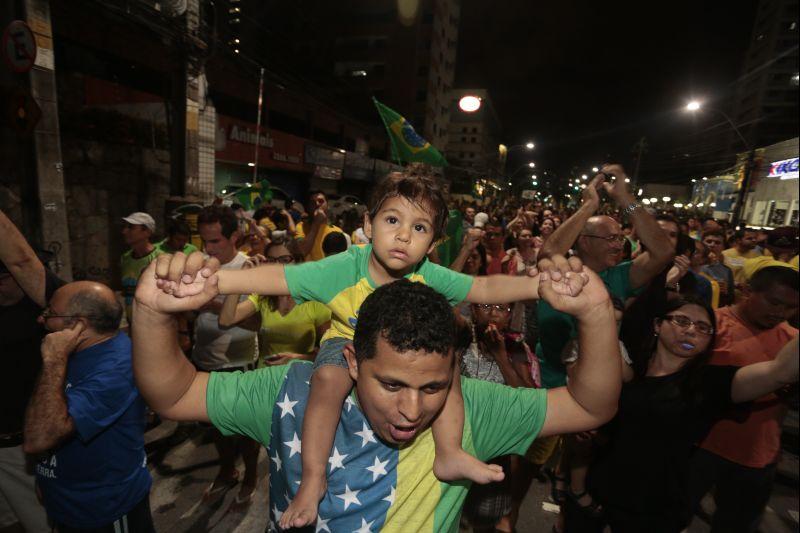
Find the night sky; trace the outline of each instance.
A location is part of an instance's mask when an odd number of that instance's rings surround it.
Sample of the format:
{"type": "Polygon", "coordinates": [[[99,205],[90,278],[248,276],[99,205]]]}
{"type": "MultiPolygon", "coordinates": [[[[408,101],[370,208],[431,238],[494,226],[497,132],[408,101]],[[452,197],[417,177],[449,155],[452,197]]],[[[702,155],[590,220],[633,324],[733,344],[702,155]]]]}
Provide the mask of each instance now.
{"type": "MultiPolygon", "coordinates": [[[[730,110],[733,84],[741,72],[757,6],[756,0],[739,0],[724,2],[615,2],[510,0],[506,1],[463,0],[455,87],[459,88],[488,88],[504,130],[504,141],[513,145],[532,139],[537,145],[534,158],[538,169],[551,169],[563,176],[574,166],[587,171],[592,165],[615,159],[633,169],[633,145],[644,135],[649,147],[642,160],[640,179],[647,181],[684,181],[694,170],[681,158],[697,150],[701,139],[724,128],[718,116],[690,116],[681,109],[691,97],[699,97],[721,109],[730,110]]],[[[509,168],[524,160],[509,161],[509,168]]]]}

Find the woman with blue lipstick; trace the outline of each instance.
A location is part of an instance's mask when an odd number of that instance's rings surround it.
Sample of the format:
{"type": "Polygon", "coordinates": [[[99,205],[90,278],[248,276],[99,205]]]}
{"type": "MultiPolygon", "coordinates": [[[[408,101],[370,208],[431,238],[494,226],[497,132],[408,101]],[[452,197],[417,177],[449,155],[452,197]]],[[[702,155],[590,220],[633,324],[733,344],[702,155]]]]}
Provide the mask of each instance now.
{"type": "Polygon", "coordinates": [[[798,381],[798,344],[796,338],[784,347],[774,360],[742,367],[707,365],[715,338],[715,314],[708,305],[698,300],[681,298],[667,303],[666,311],[653,322],[653,341],[648,349],[632,353],[633,365],[623,364],[623,384],[617,416],[602,430],[587,481],[589,493],[602,508],[602,517],[592,516],[576,504],[568,501],[565,508],[566,532],[601,532],[607,524],[613,532],[681,532],[688,524],[691,517],[687,483],[690,457],[698,441],[702,439],[716,421],[734,404],[747,402],[798,381]]]}

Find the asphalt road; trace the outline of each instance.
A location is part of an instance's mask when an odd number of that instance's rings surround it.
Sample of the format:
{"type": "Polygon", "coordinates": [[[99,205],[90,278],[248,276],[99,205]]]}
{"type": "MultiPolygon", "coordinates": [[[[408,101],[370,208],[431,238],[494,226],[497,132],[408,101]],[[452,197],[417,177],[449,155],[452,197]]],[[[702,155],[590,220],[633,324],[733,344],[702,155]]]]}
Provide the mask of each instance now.
{"type": "MultiPolygon", "coordinates": [[[[217,472],[216,452],[205,428],[197,425],[178,426],[170,422],[165,422],[147,433],[150,466],[154,481],[151,497],[151,506],[157,531],[172,533],[194,532],[235,533],[262,533],[268,522],[267,453],[262,449],[259,462],[259,486],[253,502],[248,509],[241,511],[230,510],[239,487],[230,490],[215,501],[205,504],[201,502],[202,493],[209,486],[217,472]]],[[[786,453],[780,469],[781,475],[771,498],[761,529],[762,533],[786,533],[798,531],[798,493],[797,486],[798,464],[796,456],[786,453]]],[[[517,528],[519,532],[550,532],[556,520],[556,510],[549,498],[549,485],[535,480],[522,507],[517,528]]],[[[703,520],[696,518],[688,530],[689,533],[704,533],[710,529],[703,520]]],[[[705,505],[710,511],[714,507],[708,497],[705,505]]]]}

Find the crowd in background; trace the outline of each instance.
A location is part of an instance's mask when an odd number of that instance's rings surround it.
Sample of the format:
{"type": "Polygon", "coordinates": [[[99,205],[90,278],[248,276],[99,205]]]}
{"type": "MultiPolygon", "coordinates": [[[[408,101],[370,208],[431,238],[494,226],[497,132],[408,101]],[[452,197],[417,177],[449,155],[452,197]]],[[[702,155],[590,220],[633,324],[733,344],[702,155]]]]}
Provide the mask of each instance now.
{"type": "MultiPolygon", "coordinates": [[[[514,531],[522,501],[536,476],[550,477],[552,499],[561,509],[556,531],[682,531],[707,492],[713,491],[717,508],[711,524],[714,532],[756,531],[770,493],[780,452],[781,424],[787,408],[796,405],[798,301],[798,228],[752,229],[726,221],[647,209],[628,191],[621,167],[611,165],[587,184],[580,203],[569,207],[512,197],[451,202],[449,216],[461,226],[443,238],[461,240],[451,257],[433,246],[427,260],[470,276],[534,276],[543,260],[572,255],[600,276],[610,295],[616,315],[624,382],[616,417],[598,430],[536,439],[525,454],[493,458],[506,472],[504,481],[472,487],[462,518],[475,531],[514,531]]],[[[305,206],[265,204],[253,212],[221,201],[202,209],[192,226],[184,217],[170,218],[163,230],[148,213],[135,212],[122,220],[121,234],[128,249],[121,259],[121,297],[95,282],[66,283],[52,274],[10,221],[0,211],[0,314],[0,351],[15,360],[19,370],[3,378],[4,402],[0,439],[0,510],[30,531],[153,531],[148,499],[150,479],[144,458],[145,404],[136,387],[130,361],[133,300],[141,272],[159,255],[198,251],[218,259],[222,270],[314,262],[369,243],[363,218],[354,208],[332,220],[324,192],[311,192],[305,206]],[[25,473],[35,455],[35,478],[25,473]]],[[[317,302],[299,302],[293,297],[246,294],[216,297],[199,310],[174,317],[180,347],[198,370],[218,372],[250,371],[302,359],[313,361],[331,321],[331,309],[317,302]]],[[[581,362],[576,320],[542,300],[488,304],[459,304],[455,310],[460,328],[456,350],[463,376],[518,388],[553,388],[566,385],[581,362]]],[[[212,428],[220,460],[219,472],[202,497],[207,502],[236,487],[235,508],[247,508],[256,491],[259,443],[249,437],[229,437],[212,428]],[[236,470],[239,456],[245,472],[236,470]]]]}

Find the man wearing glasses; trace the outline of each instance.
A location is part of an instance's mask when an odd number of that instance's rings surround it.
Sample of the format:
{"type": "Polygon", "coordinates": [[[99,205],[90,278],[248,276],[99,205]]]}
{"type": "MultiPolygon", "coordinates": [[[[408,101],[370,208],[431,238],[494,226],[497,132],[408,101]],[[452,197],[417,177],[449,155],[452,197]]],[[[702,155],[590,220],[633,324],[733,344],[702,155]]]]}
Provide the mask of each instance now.
{"type": "Polygon", "coordinates": [[[80,281],[67,284],[57,290],[38,320],[48,332],[41,346],[42,368],[25,414],[23,450],[27,453],[39,455],[40,462],[36,466],[37,482],[47,514],[57,532],[84,531],[154,531],[149,504],[151,477],[147,468],[144,447],[144,419],[145,405],[133,380],[130,338],[118,330],[124,309],[109,287],[96,282],[80,281]]]}
{"type": "MultiPolygon", "coordinates": [[[[652,215],[639,204],[626,186],[627,175],[619,164],[605,165],[583,191],[583,203],[574,215],[562,223],[546,242],[539,254],[540,258],[567,254],[571,247],[584,264],[600,276],[612,297],[624,302],[666,268],[672,260],[675,248],[652,215]],[[631,223],[640,241],[648,251],[639,255],[632,261],[621,262],[626,238],[619,223],[609,216],[594,216],[601,204],[599,192],[602,188],[631,223]]],[[[577,327],[572,317],[557,311],[544,301],[538,301],[539,337],[535,352],[540,362],[542,385],[547,389],[566,385],[567,372],[562,360],[562,353],[569,342],[577,337],[577,327]]],[[[545,464],[557,447],[558,437],[537,440],[528,455],[536,466],[545,464]]],[[[566,498],[566,483],[557,477],[558,487],[552,493],[566,498]]]]}
{"type": "Polygon", "coordinates": [[[44,266],[18,229],[4,213],[0,211],[0,311],[0,353],[3,359],[3,370],[0,374],[0,492],[0,530],[18,521],[28,533],[50,532],[45,513],[35,494],[33,470],[23,450],[23,424],[25,409],[33,390],[36,378],[41,368],[40,346],[45,332],[36,319],[53,294],[64,282],[44,266]]]}

